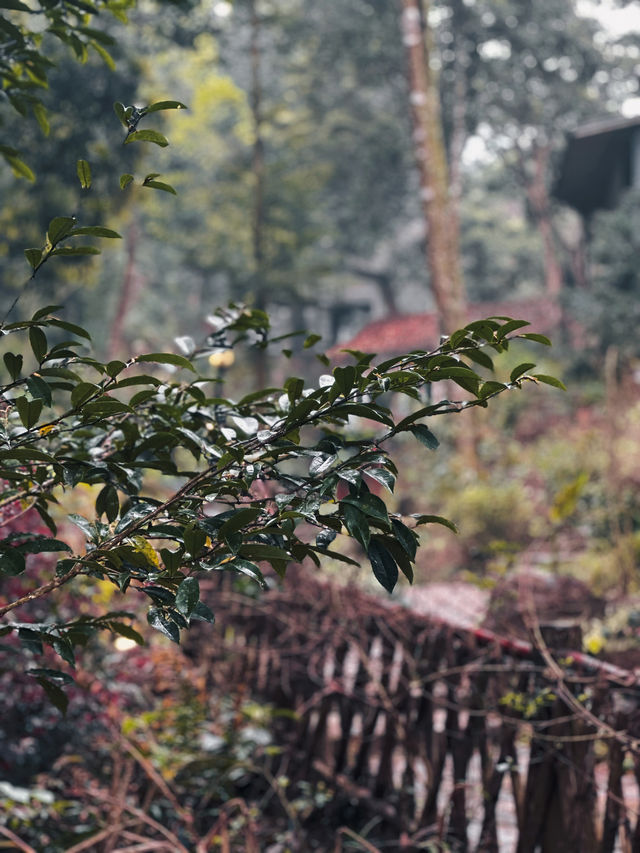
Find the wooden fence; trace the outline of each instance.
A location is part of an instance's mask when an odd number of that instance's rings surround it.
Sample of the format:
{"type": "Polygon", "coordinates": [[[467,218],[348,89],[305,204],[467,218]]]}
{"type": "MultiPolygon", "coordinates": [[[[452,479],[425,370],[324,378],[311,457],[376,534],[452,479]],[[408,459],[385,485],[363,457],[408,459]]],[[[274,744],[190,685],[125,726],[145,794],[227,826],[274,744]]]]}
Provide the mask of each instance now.
{"type": "MultiPolygon", "coordinates": [[[[283,750],[273,761],[272,771],[295,781],[324,782],[334,793],[331,809],[332,841],[307,849],[342,850],[336,834],[339,827],[369,840],[357,849],[482,851],[488,853],[608,853],[615,850],[640,851],[639,789],[640,777],[640,682],[631,674],[559,648],[556,633],[542,626],[537,644],[506,640],[484,630],[472,631],[446,625],[353,588],[332,585],[301,572],[287,579],[285,587],[255,599],[238,594],[225,582],[209,591],[218,624],[216,641],[195,634],[188,650],[206,664],[212,687],[223,690],[242,690],[278,708],[296,711],[295,722],[286,716],[275,732],[283,750]]],[[[306,823],[310,838],[328,838],[326,826],[313,828],[313,814],[306,823]]]]}

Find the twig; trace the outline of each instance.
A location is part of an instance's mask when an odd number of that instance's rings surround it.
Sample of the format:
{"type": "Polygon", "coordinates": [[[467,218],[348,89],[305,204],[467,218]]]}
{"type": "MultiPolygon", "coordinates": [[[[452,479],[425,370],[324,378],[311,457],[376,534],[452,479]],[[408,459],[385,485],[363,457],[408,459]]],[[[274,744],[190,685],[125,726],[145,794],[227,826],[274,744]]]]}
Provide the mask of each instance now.
{"type": "Polygon", "coordinates": [[[0,826],[0,834],[2,834],[13,842],[17,848],[25,853],[37,853],[37,851],[28,844],[22,840],[10,830],[6,827],[0,826]]]}

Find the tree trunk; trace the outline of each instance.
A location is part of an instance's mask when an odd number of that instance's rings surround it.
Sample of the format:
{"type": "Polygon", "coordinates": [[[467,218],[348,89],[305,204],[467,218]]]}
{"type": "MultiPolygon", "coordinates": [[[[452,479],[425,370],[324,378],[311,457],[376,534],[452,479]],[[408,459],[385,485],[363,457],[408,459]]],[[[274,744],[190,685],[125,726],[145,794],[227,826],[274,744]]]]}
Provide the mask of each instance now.
{"type": "Polygon", "coordinates": [[[135,300],[141,282],[136,267],[136,252],[138,237],[138,229],[134,220],[128,229],[127,238],[127,259],[121,288],[110,332],[108,344],[108,359],[112,360],[122,356],[127,349],[124,338],[124,328],[128,312],[135,300]]]}
{"type": "MultiPolygon", "coordinates": [[[[250,44],[251,84],[250,101],[253,131],[252,170],[253,175],[252,230],[252,246],[254,271],[253,280],[253,294],[255,307],[261,310],[266,310],[265,255],[264,251],[265,187],[264,143],[263,136],[261,52],[260,41],[261,22],[257,10],[257,0],[250,0],[250,44]]],[[[265,351],[257,349],[253,360],[256,386],[261,389],[267,385],[267,364],[265,351]]]]}
{"type": "Polygon", "coordinates": [[[533,168],[532,174],[528,176],[525,187],[528,201],[538,227],[542,239],[545,282],[545,287],[547,295],[557,300],[563,288],[563,270],[558,258],[558,253],[552,220],[550,200],[546,178],[551,150],[549,144],[535,146],[532,156],[527,157],[533,168]]]}
{"type": "Polygon", "coordinates": [[[425,23],[428,9],[424,0],[421,7],[418,0],[401,0],[403,38],[407,53],[414,146],[420,179],[421,203],[427,231],[427,264],[432,288],[443,332],[450,333],[466,323],[466,304],[459,257],[459,239],[456,216],[451,203],[448,170],[443,137],[439,96],[436,81],[429,65],[430,44],[425,23]]]}

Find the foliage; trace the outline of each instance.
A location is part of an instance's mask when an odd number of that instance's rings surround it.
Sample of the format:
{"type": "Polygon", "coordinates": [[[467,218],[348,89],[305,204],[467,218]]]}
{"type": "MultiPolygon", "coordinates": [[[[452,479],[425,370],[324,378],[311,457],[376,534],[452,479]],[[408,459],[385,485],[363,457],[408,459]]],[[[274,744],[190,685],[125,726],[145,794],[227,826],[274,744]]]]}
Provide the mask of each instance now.
{"type": "Polygon", "coordinates": [[[588,291],[576,291],[570,295],[570,304],[590,334],[592,358],[614,346],[626,363],[640,354],[637,343],[636,328],[640,318],[638,296],[640,292],[640,278],[637,265],[640,219],[640,193],[636,190],[629,190],[616,209],[598,212],[591,224],[590,258],[592,271],[592,284],[588,291]]]}
{"type": "MultiPolygon", "coordinates": [[[[526,381],[555,381],[530,372],[530,363],[514,369],[508,384],[484,379],[466,361],[490,367],[486,347],[502,352],[525,322],[493,320],[470,324],[431,353],[419,352],[372,365],[372,356],[354,352],[353,362],[321,377],[317,388],[306,388],[302,378],[290,377],[281,388],[263,389],[237,400],[213,395],[217,378],[197,369],[214,353],[250,340],[263,350],[269,340],[269,321],[262,312],[234,306],[215,315],[216,328],[206,343],[186,356],[154,352],[123,361],[101,362],[78,349],[88,333],[61,319],[50,306],[27,320],[4,325],[6,338],[27,337],[30,350],[23,355],[15,345],[2,356],[10,378],[1,389],[6,403],[0,454],[0,475],[7,483],[0,507],[7,512],[33,506],[49,529],[51,536],[23,532],[7,536],[0,545],[0,570],[6,580],[26,572],[29,554],[61,552],[52,580],[1,607],[1,616],[84,577],[106,580],[123,593],[141,593],[149,599],[148,623],[176,643],[192,620],[214,621],[214,614],[200,598],[198,574],[221,571],[245,574],[264,585],[263,564],[283,577],[288,563],[310,559],[319,566],[324,553],[350,564],[355,561],[330,548],[342,528],[365,549],[376,579],[391,593],[401,572],[411,581],[417,545],[416,525],[448,522],[434,515],[416,515],[409,527],[401,517],[390,516],[383,500],[368,489],[364,474],[393,491],[397,470],[385,446],[393,435],[409,433],[432,451],[439,441],[423,420],[471,406],[486,406],[489,399],[526,381]],[[64,508],[66,493],[83,484],[99,487],[93,513],[69,515],[86,540],[86,551],[76,553],[57,536],[56,511],[64,508]],[[384,402],[389,394],[404,395],[419,403],[422,386],[452,381],[471,395],[468,402],[433,401],[401,419],[384,402]],[[146,371],[149,365],[167,366],[183,374],[173,379],[146,371]]],[[[4,623],[3,635],[16,634],[23,647],[36,654],[49,645],[68,665],[74,665],[76,648],[102,629],[142,642],[125,612],[116,611],[42,624],[4,623]]],[[[35,270],[83,229],[59,218],[51,223],[44,253],[29,256],[35,270]]],[[[66,681],[66,676],[49,670],[36,673],[61,709],[67,702],[51,678],[66,681]]]]}

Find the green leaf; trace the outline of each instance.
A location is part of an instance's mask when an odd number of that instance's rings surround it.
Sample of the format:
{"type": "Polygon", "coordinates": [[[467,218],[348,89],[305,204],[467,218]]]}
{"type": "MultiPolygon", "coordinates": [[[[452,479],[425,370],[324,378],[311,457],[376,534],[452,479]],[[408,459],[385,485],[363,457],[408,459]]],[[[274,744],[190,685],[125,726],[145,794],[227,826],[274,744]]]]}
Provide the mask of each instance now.
{"type": "Polygon", "coordinates": [[[140,646],[144,646],[144,638],[134,629],[129,625],[119,622],[109,622],[109,627],[112,632],[124,637],[132,640],[140,646]]]}
{"type": "Polygon", "coordinates": [[[266,585],[263,575],[257,565],[247,560],[237,557],[231,562],[225,564],[225,569],[232,570],[247,576],[258,582],[260,586],[264,588],[266,585]]]}
{"type": "Polygon", "coordinates": [[[341,403],[331,408],[331,414],[339,416],[352,415],[376,421],[391,427],[394,427],[394,421],[387,412],[380,407],[374,404],[356,403],[349,402],[347,403],[341,403]]]}
{"type": "Polygon", "coordinates": [[[75,227],[76,217],[55,217],[49,224],[47,231],[47,238],[53,247],[62,240],[69,236],[75,227]]]}
{"type": "Polygon", "coordinates": [[[529,321],[520,320],[509,320],[502,325],[497,332],[498,338],[503,338],[510,333],[519,329],[530,325],[529,321]]]}
{"type": "Polygon", "coordinates": [[[52,400],[51,386],[37,374],[33,374],[26,379],[26,385],[33,399],[41,399],[46,406],[51,406],[52,400]]]}
{"type": "Polygon", "coordinates": [[[392,518],[391,521],[393,531],[398,541],[411,560],[415,559],[417,551],[417,546],[416,535],[405,525],[397,519],[392,518]]]}
{"type": "Polygon", "coordinates": [[[77,174],[80,184],[83,189],[88,189],[91,185],[92,179],[90,165],[85,159],[78,159],[76,168],[77,174]]]}
{"type": "Polygon", "coordinates": [[[42,260],[42,250],[37,248],[29,248],[24,250],[25,257],[30,265],[34,270],[39,266],[42,260]]]}
{"type": "Polygon", "coordinates": [[[398,567],[393,557],[386,547],[374,538],[371,542],[367,552],[372,568],[374,575],[380,584],[391,594],[398,580],[398,567]]]}
{"type": "Polygon", "coordinates": [[[386,505],[379,497],[368,492],[364,492],[361,496],[347,495],[339,502],[342,504],[349,504],[355,507],[368,516],[382,522],[388,524],[389,520],[386,505]]]}
{"type": "Polygon", "coordinates": [[[189,109],[183,102],[172,100],[167,100],[165,101],[160,101],[143,108],[142,113],[146,115],[147,114],[162,110],[183,109],[189,109]]]}
{"type": "Polygon", "coordinates": [[[36,679],[38,683],[42,686],[50,702],[65,716],[68,707],[69,699],[62,689],[47,679],[39,676],[36,679]]]}
{"type": "Polygon", "coordinates": [[[84,235],[115,239],[121,239],[121,235],[117,232],[111,229],[101,226],[81,226],[73,229],[70,236],[84,235]]]}
{"type": "Polygon", "coordinates": [[[160,146],[161,147],[167,147],[169,143],[165,136],[157,131],[150,129],[143,130],[135,131],[128,135],[125,141],[125,145],[135,141],[142,141],[151,142],[160,146]]]}
{"type": "Polygon", "coordinates": [[[100,387],[92,383],[86,382],[80,382],[73,390],[71,394],[71,403],[74,408],[78,408],[89,399],[101,391],[100,387]]]}
{"type": "Polygon", "coordinates": [[[124,105],[119,102],[114,102],[114,111],[116,115],[123,125],[124,127],[128,127],[128,124],[126,116],[126,109],[124,105]]]}
{"type": "Polygon", "coordinates": [[[417,525],[436,523],[446,527],[455,533],[458,533],[458,528],[454,523],[444,517],[433,515],[412,515],[415,520],[417,525]]]}
{"type": "Polygon", "coordinates": [[[25,557],[18,549],[10,546],[0,547],[0,576],[16,576],[25,571],[26,567],[25,557]]]}
{"type": "Polygon", "coordinates": [[[140,363],[148,362],[162,364],[168,364],[190,370],[196,372],[194,367],[188,359],[180,355],[169,353],[150,353],[135,357],[135,362],[140,363]]]}
{"type": "Polygon", "coordinates": [[[177,196],[176,190],[170,185],[164,182],[153,180],[145,180],[143,184],[144,187],[157,189],[177,196]]]}
{"type": "Polygon", "coordinates": [[[11,378],[13,381],[17,380],[21,373],[23,362],[23,356],[19,354],[15,354],[11,352],[8,352],[3,355],[3,360],[11,378]]]}
{"type": "Polygon", "coordinates": [[[55,318],[48,319],[48,325],[56,326],[88,340],[91,340],[89,332],[82,327],[73,323],[55,318]]]}
{"type": "Polygon", "coordinates": [[[49,668],[32,668],[24,671],[29,675],[33,677],[42,676],[46,678],[52,678],[60,681],[66,684],[70,684],[74,682],[73,677],[67,673],[62,671],[49,668]]]}
{"type": "Polygon", "coordinates": [[[64,661],[72,666],[75,666],[75,657],[72,642],[66,637],[64,637],[53,641],[52,645],[54,650],[64,661]]]}
{"type": "Polygon", "coordinates": [[[73,247],[65,246],[54,249],[51,253],[51,255],[64,256],[80,256],[97,255],[101,254],[101,250],[96,247],[88,246],[83,246],[73,247]]]}
{"type": "Polygon", "coordinates": [[[305,340],[303,344],[303,349],[309,349],[322,339],[322,336],[317,334],[310,334],[305,340]]]}
{"type": "Polygon", "coordinates": [[[523,375],[536,366],[534,363],[522,363],[516,367],[511,371],[510,378],[510,382],[514,383],[518,379],[523,375]]]}
{"type": "Polygon", "coordinates": [[[98,518],[103,514],[105,514],[109,522],[115,521],[118,516],[120,508],[118,496],[116,488],[110,484],[106,484],[97,496],[95,504],[96,511],[98,518]]]}
{"type": "Polygon", "coordinates": [[[11,167],[13,172],[16,177],[23,177],[31,182],[35,182],[36,178],[35,174],[31,168],[23,161],[19,158],[14,156],[9,156],[5,158],[11,167]]]}
{"type": "Polygon", "coordinates": [[[180,633],[179,628],[174,621],[169,618],[160,608],[154,607],[148,611],[147,620],[150,626],[166,636],[175,643],[179,645],[180,637],[180,633]]]}
{"type": "Polygon", "coordinates": [[[89,42],[90,45],[103,60],[104,62],[111,71],[116,71],[116,64],[113,58],[109,52],[97,41],[94,39],[89,42]]]}
{"type": "Polygon", "coordinates": [[[202,601],[198,601],[189,618],[207,622],[211,624],[215,623],[215,616],[209,607],[202,601]]]}
{"type": "Polygon", "coordinates": [[[43,409],[44,403],[42,399],[37,399],[29,401],[25,395],[17,398],[13,401],[18,411],[23,426],[27,429],[31,429],[37,422],[43,409]]]}
{"type": "Polygon", "coordinates": [[[387,488],[392,494],[395,486],[395,476],[385,468],[369,468],[364,470],[364,473],[369,477],[387,488]]]}
{"type": "Polygon", "coordinates": [[[533,341],[547,346],[551,346],[551,342],[548,337],[541,334],[533,333],[525,333],[518,335],[519,338],[533,341]]]}
{"type": "Polygon", "coordinates": [[[261,508],[247,507],[238,510],[222,524],[218,532],[218,536],[222,539],[227,539],[235,533],[239,532],[243,528],[255,521],[261,514],[261,508]]]}
{"type": "Polygon", "coordinates": [[[193,557],[199,554],[206,542],[207,534],[194,523],[191,523],[184,528],[183,539],[185,548],[188,553],[193,557]]]}
{"type": "Polygon", "coordinates": [[[134,179],[134,175],[127,173],[120,175],[120,187],[123,191],[134,179]]]}
{"type": "Polygon", "coordinates": [[[427,426],[423,424],[415,424],[408,429],[423,445],[432,450],[436,450],[439,446],[439,442],[435,435],[431,432],[427,426]]]}
{"type": "Polygon", "coordinates": [[[39,101],[33,103],[32,108],[34,115],[44,135],[45,136],[49,136],[50,128],[47,111],[43,104],[39,101]]]}
{"type": "Polygon", "coordinates": [[[366,515],[355,506],[353,504],[341,502],[342,515],[345,526],[350,536],[360,543],[366,551],[370,543],[370,530],[366,515]]]}
{"type": "Polygon", "coordinates": [[[567,391],[566,387],[563,382],[555,377],[549,375],[541,374],[532,374],[532,378],[539,382],[543,383],[562,390],[567,391]]]}
{"type": "Polygon", "coordinates": [[[49,553],[62,552],[71,552],[71,547],[66,543],[60,540],[40,535],[38,535],[19,546],[21,552],[27,554],[49,553]]]}
{"type": "Polygon", "coordinates": [[[175,606],[180,612],[188,618],[193,611],[199,600],[200,594],[199,581],[194,577],[186,577],[180,584],[177,591],[175,599],[175,606]]]}

